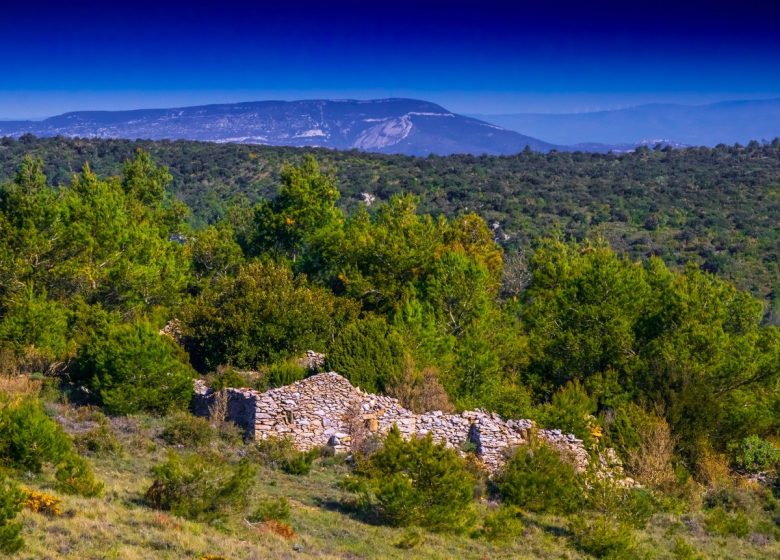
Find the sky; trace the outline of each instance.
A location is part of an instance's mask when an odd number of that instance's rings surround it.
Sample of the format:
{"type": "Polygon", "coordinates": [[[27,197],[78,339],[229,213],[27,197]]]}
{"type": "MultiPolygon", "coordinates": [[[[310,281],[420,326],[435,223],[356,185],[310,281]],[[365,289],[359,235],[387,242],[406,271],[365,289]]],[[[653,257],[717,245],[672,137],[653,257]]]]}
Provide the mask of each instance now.
{"type": "Polygon", "coordinates": [[[772,0],[689,2],[684,0],[558,1],[368,1],[304,0],[183,2],[108,0],[106,1],[8,2],[0,14],[0,119],[41,118],[73,110],[146,108],[271,99],[414,97],[429,100],[461,113],[577,112],[625,107],[649,102],[698,104],[730,99],[780,98],[780,5],[772,0]]]}

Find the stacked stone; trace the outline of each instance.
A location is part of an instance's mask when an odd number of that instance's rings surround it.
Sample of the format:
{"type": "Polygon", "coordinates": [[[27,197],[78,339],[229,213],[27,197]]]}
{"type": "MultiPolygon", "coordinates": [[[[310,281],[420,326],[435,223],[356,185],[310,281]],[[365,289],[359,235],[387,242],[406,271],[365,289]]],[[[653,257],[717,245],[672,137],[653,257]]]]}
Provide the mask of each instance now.
{"type": "MultiPolygon", "coordinates": [[[[227,419],[245,428],[248,436],[258,439],[273,437],[290,437],[298,449],[305,450],[329,445],[341,452],[350,452],[353,426],[362,424],[368,432],[384,434],[395,424],[405,438],[417,437],[430,433],[435,441],[442,442],[448,447],[462,450],[465,443],[475,443],[477,453],[489,471],[496,472],[504,463],[512,448],[528,443],[536,427],[531,420],[503,420],[496,414],[478,410],[452,415],[437,411],[418,415],[400,405],[398,399],[366,393],[351,385],[349,381],[334,372],[315,375],[287,386],[261,393],[250,389],[223,389],[227,394],[227,419]]],[[[580,440],[559,430],[538,430],[538,437],[571,456],[577,468],[583,470],[588,465],[588,454],[580,440]]],[[[194,413],[208,416],[217,395],[200,380],[195,383],[194,413]]]]}
{"type": "Polygon", "coordinates": [[[284,387],[270,390],[260,395],[256,401],[255,418],[255,433],[257,438],[280,437],[291,437],[299,449],[306,450],[331,444],[339,451],[348,451],[349,431],[346,414],[360,398],[360,392],[341,376],[331,372],[316,375],[284,387]]]}
{"type": "Polygon", "coordinates": [[[557,429],[547,430],[538,430],[537,436],[540,440],[544,441],[553,447],[560,450],[571,459],[575,467],[579,472],[583,472],[587,469],[589,462],[589,455],[584,446],[583,441],[577,438],[572,434],[566,434],[557,429]]]}
{"type": "Polygon", "coordinates": [[[451,415],[445,414],[440,411],[435,411],[428,413],[417,416],[417,434],[424,435],[430,433],[435,442],[443,443],[448,447],[458,449],[463,449],[464,444],[468,443],[472,424],[472,420],[465,412],[461,415],[451,415]]]}

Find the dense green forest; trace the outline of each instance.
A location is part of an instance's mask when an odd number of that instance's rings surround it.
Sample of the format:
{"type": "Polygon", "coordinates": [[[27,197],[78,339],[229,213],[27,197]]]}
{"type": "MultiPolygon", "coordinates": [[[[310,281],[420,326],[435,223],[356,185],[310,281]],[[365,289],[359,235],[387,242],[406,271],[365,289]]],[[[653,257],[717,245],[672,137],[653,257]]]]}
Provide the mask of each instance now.
{"type": "Polygon", "coordinates": [[[655,150],[641,149],[634,154],[608,155],[585,153],[525,153],[510,157],[462,156],[418,158],[349,152],[190,142],[162,142],[111,140],[38,139],[28,136],[18,140],[0,139],[0,177],[13,178],[25,153],[42,158],[50,185],[66,184],[87,160],[100,176],[117,175],[138,146],[151,153],[155,161],[170,168],[174,195],[191,207],[193,224],[212,223],[225,214],[230,203],[243,198],[250,204],[275,195],[284,163],[300,163],[306,154],[315,154],[323,168],[334,174],[342,196],[338,204],[347,210],[357,207],[366,192],[385,202],[394,194],[409,193],[419,196],[421,211],[451,216],[473,211],[485,219],[504,248],[531,252],[535,240],[560,232],[575,239],[602,237],[616,250],[633,258],[660,256],[669,266],[682,266],[690,262],[730,280],[739,287],[768,300],[766,321],[780,322],[780,227],[780,140],[767,145],[655,150]]]}
{"type": "MultiPolygon", "coordinates": [[[[286,384],[307,375],[295,360],[308,348],[326,353],[327,365],[366,390],[391,394],[414,410],[481,408],[571,432],[586,442],[594,457],[613,447],[641,490],[581,477],[554,452],[519,451],[494,481],[457,453],[426,439],[406,443],[392,431],[381,448],[357,460],[339,489],[357,497],[341,505],[351,516],[384,525],[421,527],[432,531],[516,538],[525,523],[564,523],[561,539],[583,554],[621,559],[637,553],[636,535],[654,514],[699,516],[710,534],[738,538],[755,535],[771,553],[780,534],[780,504],[775,474],[780,455],[780,329],[768,323],[764,300],[777,282],[780,145],[639,153],[622,157],[584,154],[524,154],[510,158],[407,158],[317,151],[317,159],[301,151],[185,143],[142,143],[153,155],[133,143],[21,139],[2,143],[3,166],[16,167],[0,188],[0,361],[5,387],[17,387],[19,376],[41,382],[54,403],[86,403],[113,417],[169,418],[161,439],[182,452],[160,457],[142,504],[200,522],[213,523],[240,509],[258,474],[235,436],[218,444],[207,422],[175,414],[190,403],[193,377],[204,375],[216,386],[252,383],[257,388],[286,384]],[[486,513],[474,505],[479,494],[501,504],[486,513]],[[161,336],[159,330],[173,319],[175,337],[161,336]],[[495,241],[497,231],[510,236],[510,250],[495,241]],[[358,201],[362,191],[378,196],[369,206],[358,201]],[[197,445],[223,450],[212,457],[197,445]],[[539,521],[534,514],[564,517],[539,521]],[[248,200],[227,204],[235,194],[248,200]]],[[[20,548],[19,526],[12,521],[25,499],[16,482],[26,474],[59,492],[94,498],[104,491],[79,447],[45,413],[40,398],[6,389],[0,392],[0,458],[9,469],[0,473],[0,548],[20,548]]],[[[293,476],[307,474],[317,456],[257,445],[249,454],[293,476]]],[[[91,451],[112,447],[111,422],[101,416],[91,451]]],[[[276,502],[255,515],[258,520],[284,522],[284,505],[276,502]]],[[[682,536],[673,557],[697,557],[682,536]]],[[[400,547],[414,547],[421,537],[413,532],[400,547]]]]}

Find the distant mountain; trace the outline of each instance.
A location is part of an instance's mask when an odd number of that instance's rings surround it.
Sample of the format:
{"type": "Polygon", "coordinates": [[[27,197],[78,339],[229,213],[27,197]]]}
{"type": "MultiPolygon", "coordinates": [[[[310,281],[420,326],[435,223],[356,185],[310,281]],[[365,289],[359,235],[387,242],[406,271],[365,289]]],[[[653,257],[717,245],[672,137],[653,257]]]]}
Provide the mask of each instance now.
{"type": "Polygon", "coordinates": [[[39,121],[0,121],[0,135],[17,137],[27,133],[42,137],[57,136],[93,138],[160,139],[179,139],[288,146],[316,146],[342,150],[357,149],[366,151],[415,155],[468,153],[473,154],[514,154],[528,146],[535,151],[548,151],[559,147],[499,126],[453,113],[436,104],[412,99],[384,99],[367,101],[347,100],[269,101],[211,105],[165,109],[148,109],[125,111],[88,111],[72,112],[39,121]]]}
{"type": "Polygon", "coordinates": [[[626,109],[572,114],[531,114],[477,115],[473,116],[503,127],[541,138],[548,142],[569,145],[590,143],[636,145],[642,143],[652,145],[659,142],[712,146],[719,144],[747,143],[752,140],[771,140],[780,136],[780,99],[747,101],[731,101],[695,106],[664,104],[649,104],[626,109]]]}

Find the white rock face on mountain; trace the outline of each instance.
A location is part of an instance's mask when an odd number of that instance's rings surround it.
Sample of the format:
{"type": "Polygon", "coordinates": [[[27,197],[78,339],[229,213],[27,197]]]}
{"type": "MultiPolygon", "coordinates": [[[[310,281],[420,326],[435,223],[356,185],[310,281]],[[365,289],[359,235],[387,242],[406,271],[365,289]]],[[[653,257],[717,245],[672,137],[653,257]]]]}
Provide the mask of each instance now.
{"type": "Polygon", "coordinates": [[[361,150],[372,151],[394,145],[407,137],[412,130],[413,124],[409,115],[405,115],[399,118],[390,118],[381,123],[371,127],[363,131],[354,142],[353,147],[361,150]]]}

